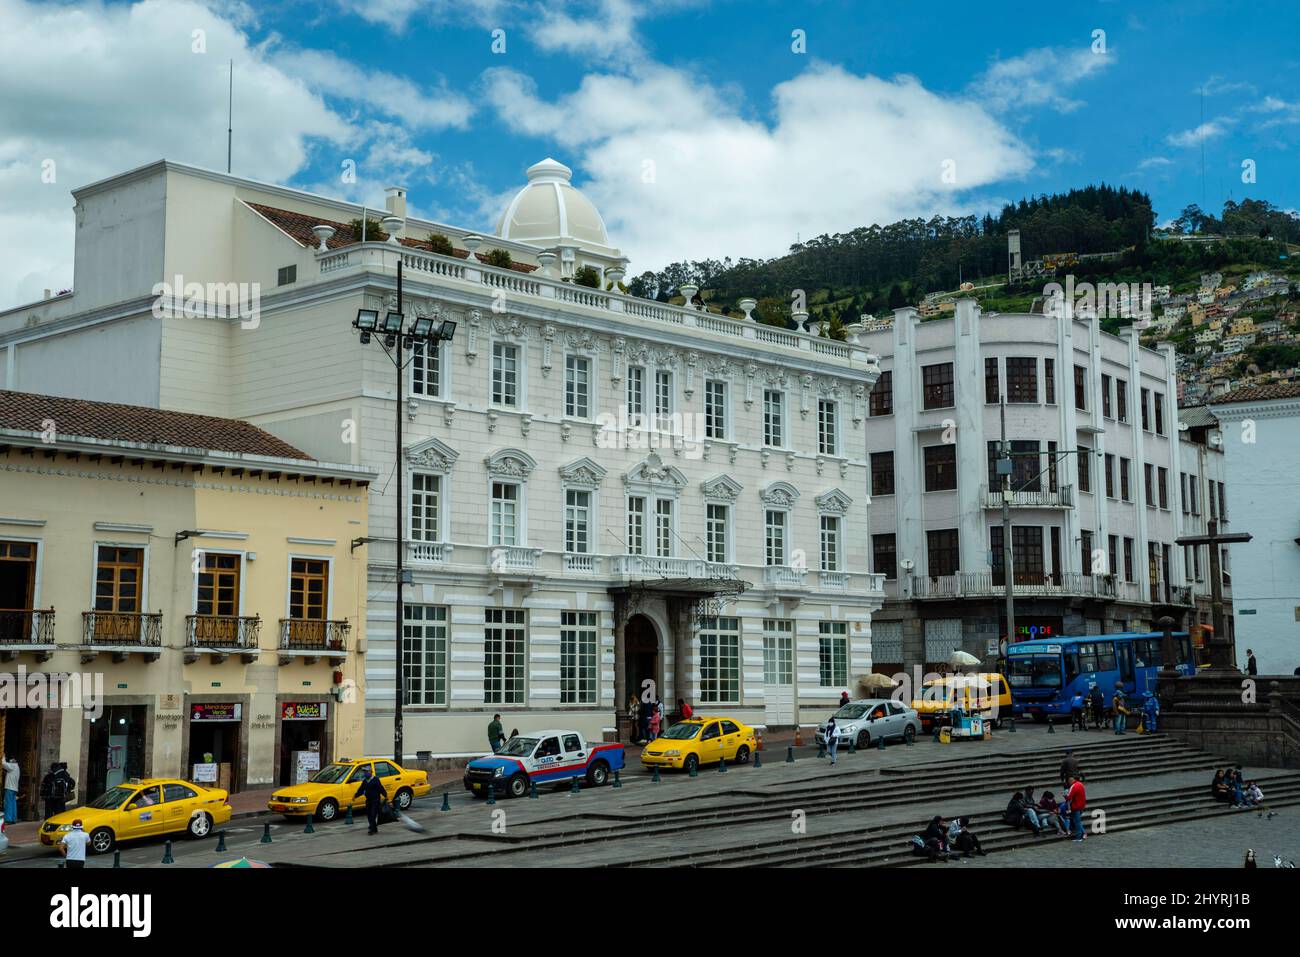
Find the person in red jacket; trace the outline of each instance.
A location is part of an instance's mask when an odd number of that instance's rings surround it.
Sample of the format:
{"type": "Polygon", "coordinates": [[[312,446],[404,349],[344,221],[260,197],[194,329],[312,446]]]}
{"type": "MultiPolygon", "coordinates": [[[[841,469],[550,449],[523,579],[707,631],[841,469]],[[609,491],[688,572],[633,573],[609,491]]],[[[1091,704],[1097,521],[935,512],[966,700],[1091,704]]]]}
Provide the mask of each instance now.
{"type": "Polygon", "coordinates": [[[1067,778],[1068,786],[1065,797],[1065,802],[1070,814],[1070,831],[1073,841],[1080,842],[1086,839],[1086,833],[1082,821],[1083,812],[1086,808],[1086,790],[1081,778],[1071,775],[1067,778]]]}
{"type": "Polygon", "coordinates": [[[679,712],[682,720],[689,720],[693,715],[693,711],[690,706],[686,703],[684,699],[679,698],[678,701],[679,712]]]}

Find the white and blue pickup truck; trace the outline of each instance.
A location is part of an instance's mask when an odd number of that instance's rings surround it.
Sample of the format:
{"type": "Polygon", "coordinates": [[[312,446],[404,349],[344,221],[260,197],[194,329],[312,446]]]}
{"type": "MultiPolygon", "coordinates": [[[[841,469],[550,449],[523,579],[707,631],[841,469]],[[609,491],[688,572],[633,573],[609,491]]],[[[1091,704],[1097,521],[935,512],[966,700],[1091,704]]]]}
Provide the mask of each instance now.
{"type": "Polygon", "coordinates": [[[490,787],[500,796],[521,797],[529,794],[532,784],[564,783],[582,777],[589,786],[605,785],[613,772],[624,768],[624,746],[619,743],[588,744],[579,732],[567,730],[543,730],[517,735],[509,740],[498,753],[471,761],[466,768],[463,786],[476,797],[485,797],[490,787]]]}

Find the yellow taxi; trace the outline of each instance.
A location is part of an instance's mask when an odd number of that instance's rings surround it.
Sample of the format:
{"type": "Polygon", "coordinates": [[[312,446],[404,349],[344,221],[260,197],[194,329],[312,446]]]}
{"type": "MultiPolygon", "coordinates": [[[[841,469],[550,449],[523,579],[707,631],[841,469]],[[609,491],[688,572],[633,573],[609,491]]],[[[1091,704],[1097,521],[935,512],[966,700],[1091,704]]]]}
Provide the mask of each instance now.
{"type": "Polygon", "coordinates": [[[919,697],[913,700],[911,705],[921,719],[923,732],[929,732],[938,719],[944,724],[954,704],[959,702],[966,715],[981,714],[996,727],[1001,727],[1002,715],[1010,715],[1012,704],[1009,686],[1004,676],[999,673],[942,675],[925,682],[919,697]]]}
{"type": "Polygon", "coordinates": [[[415,797],[427,795],[430,790],[427,772],[404,769],[388,758],[368,758],[358,759],[344,758],[327,765],[305,783],[277,789],[268,802],[268,809],[292,819],[313,815],[321,821],[331,821],[350,805],[358,808],[364,806],[364,798],[356,797],[366,768],[379,777],[393,806],[401,811],[408,808],[415,797]]]}
{"type": "Polygon", "coordinates": [[[702,716],[685,720],[671,726],[663,735],[646,745],[641,754],[641,762],[646,768],[661,767],[688,770],[724,760],[730,763],[746,764],[756,747],[754,729],[730,718],[702,716]]]}
{"type": "Polygon", "coordinates": [[[96,854],[106,853],[120,841],[184,832],[195,839],[209,836],[214,826],[229,823],[232,813],[226,790],[209,788],[178,779],[158,778],[131,781],[111,788],[90,803],[50,817],[42,825],[39,838],[43,846],[56,847],[78,818],[82,821],[84,831],[90,836],[89,849],[96,854]]]}

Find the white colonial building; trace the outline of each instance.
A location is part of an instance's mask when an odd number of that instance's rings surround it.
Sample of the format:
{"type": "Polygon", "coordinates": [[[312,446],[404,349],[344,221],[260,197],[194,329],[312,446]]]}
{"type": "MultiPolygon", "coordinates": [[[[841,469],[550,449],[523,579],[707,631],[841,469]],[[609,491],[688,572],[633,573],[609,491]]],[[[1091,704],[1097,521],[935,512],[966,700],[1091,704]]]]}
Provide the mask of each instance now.
{"type": "Polygon", "coordinates": [[[1181,451],[1173,346],[1141,348],[1135,326],[1118,336],[1102,332],[1097,319],[1068,319],[1043,314],[983,314],[974,299],[960,299],[954,317],[923,321],[914,309],[897,310],[892,328],[860,337],[868,351],[881,356],[882,374],[872,394],[866,436],[870,454],[872,570],[885,576],[886,606],[874,619],[873,661],[878,671],[942,665],[957,647],[993,662],[1006,632],[1001,477],[996,473],[1003,401],[1012,456],[1012,536],[1017,633],[1010,640],[1147,629],[1165,613],[1187,623],[1197,588],[1208,592],[1208,581],[1187,573],[1177,537],[1196,527],[1191,514],[1180,519],[1180,485],[1204,488],[1209,468],[1195,450],[1181,451]]]}
{"type": "MultiPolygon", "coordinates": [[[[1211,400],[1209,407],[1222,426],[1228,480],[1235,493],[1230,531],[1251,533],[1253,541],[1228,546],[1233,557],[1234,616],[1238,667],[1245,667],[1245,650],[1254,650],[1261,674],[1290,674],[1300,666],[1300,436],[1300,384],[1273,384],[1240,388],[1211,400]]],[[[1221,506],[1220,520],[1227,517],[1221,506]]]]}
{"type": "Polygon", "coordinates": [[[209,413],[252,421],[318,458],[373,466],[368,555],[368,618],[359,647],[366,665],[366,748],[383,753],[391,747],[398,656],[405,664],[405,752],[447,757],[482,753],[493,712],[510,728],[573,727],[596,739],[613,733],[631,695],[645,690],[768,727],[818,720],[872,663],[871,616],[883,599],[880,576],[869,573],[866,415],[879,367],[867,348],[631,297],[611,288],[626,266],[593,206],[570,184],[568,168],[549,160],[535,166],[492,237],[406,216],[406,191],[393,188],[383,211],[164,161],[76,190],[75,291],[0,314],[0,387],[209,413]],[[394,365],[375,342],[362,347],[351,324],[359,309],[394,309],[400,263],[405,314],[455,320],[456,338],[439,355],[412,354],[399,410],[394,365]],[[405,616],[400,649],[395,641],[395,462],[400,459],[407,496],[405,616]],[[390,240],[359,232],[359,221],[381,216],[390,240]],[[592,273],[602,278],[596,289],[572,282],[592,273]],[[394,434],[399,414],[404,428],[400,457],[394,434]]]}

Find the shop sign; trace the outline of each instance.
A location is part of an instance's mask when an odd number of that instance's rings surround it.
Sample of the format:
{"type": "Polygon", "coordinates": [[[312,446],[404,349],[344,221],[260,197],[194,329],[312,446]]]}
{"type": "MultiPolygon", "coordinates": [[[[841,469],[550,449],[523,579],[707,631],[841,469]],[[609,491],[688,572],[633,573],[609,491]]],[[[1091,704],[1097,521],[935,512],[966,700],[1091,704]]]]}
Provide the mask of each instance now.
{"type": "Polygon", "coordinates": [[[218,780],[218,764],[214,763],[197,763],[193,765],[193,776],[192,780],[196,783],[216,783],[218,780]]]}
{"type": "Polygon", "coordinates": [[[283,720],[324,720],[327,716],[327,702],[302,702],[300,703],[286,703],[282,705],[281,716],[283,720]]]}
{"type": "Polygon", "coordinates": [[[190,707],[191,721],[240,721],[242,716],[242,705],[238,703],[192,703],[190,707]]]}

